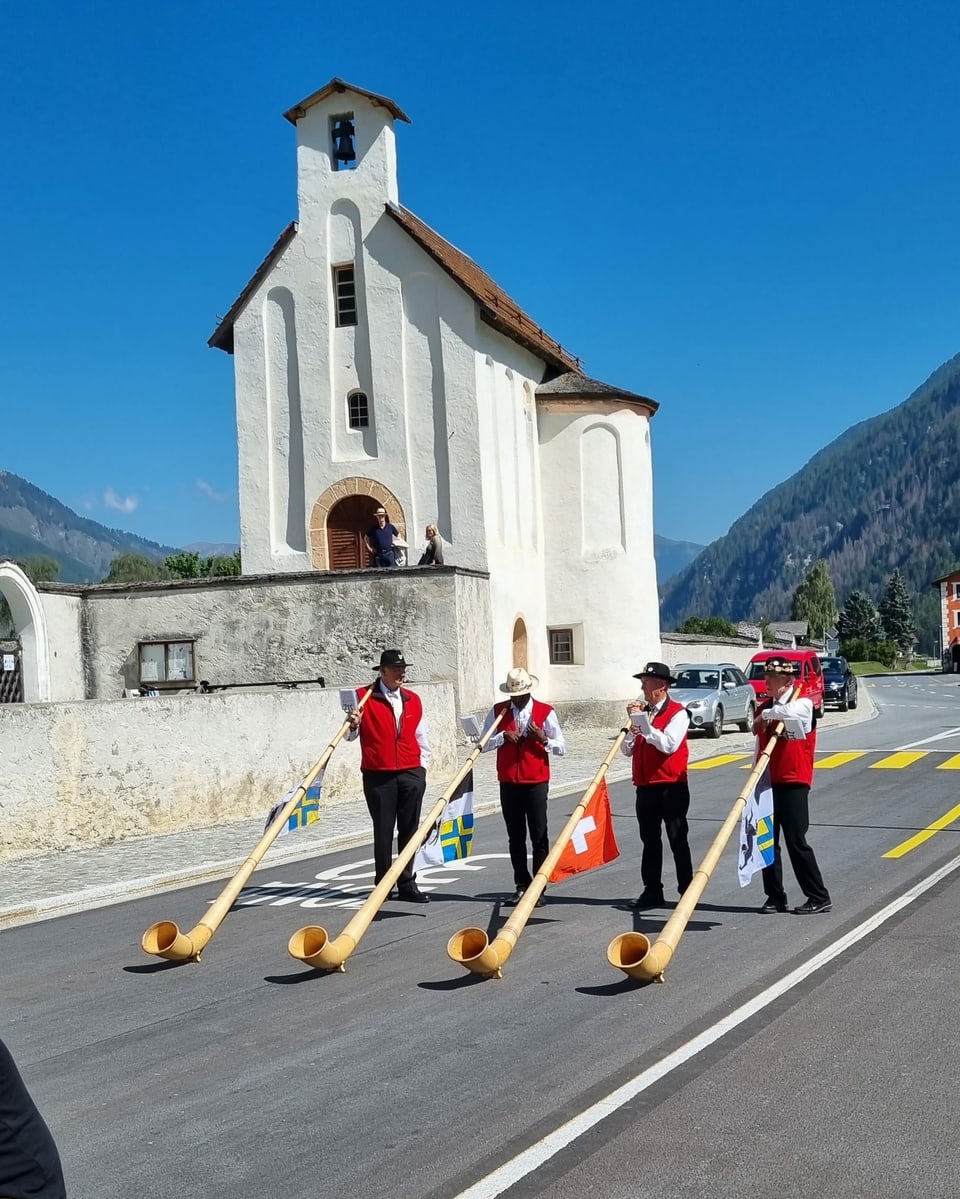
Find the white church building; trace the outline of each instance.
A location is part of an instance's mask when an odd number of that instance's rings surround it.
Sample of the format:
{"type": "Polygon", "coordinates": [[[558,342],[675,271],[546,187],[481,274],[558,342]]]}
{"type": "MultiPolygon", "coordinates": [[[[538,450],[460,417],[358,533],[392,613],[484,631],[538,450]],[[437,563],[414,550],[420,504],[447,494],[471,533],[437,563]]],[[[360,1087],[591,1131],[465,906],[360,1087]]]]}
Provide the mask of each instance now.
{"type": "Polygon", "coordinates": [[[541,692],[555,701],[618,698],[631,694],[630,674],[661,651],[653,543],[650,423],[657,402],[586,377],[577,358],[545,333],[479,266],[399,202],[396,125],[410,120],[393,100],[335,79],[283,114],[297,129],[298,220],[288,225],[208,341],[235,358],[242,557],[244,574],[352,570],[369,565],[362,538],[382,504],[417,558],[425,525],[436,524],[446,543],[446,563],[488,573],[493,621],[492,674],[501,679],[511,665],[523,664],[541,679],[541,692]]]}

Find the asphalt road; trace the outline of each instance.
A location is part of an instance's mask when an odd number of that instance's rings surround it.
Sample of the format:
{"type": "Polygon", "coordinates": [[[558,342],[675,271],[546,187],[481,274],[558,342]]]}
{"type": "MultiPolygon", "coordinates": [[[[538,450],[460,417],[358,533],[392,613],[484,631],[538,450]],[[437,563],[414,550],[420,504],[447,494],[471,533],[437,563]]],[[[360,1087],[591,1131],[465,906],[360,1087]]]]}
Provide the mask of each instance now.
{"type": "MultiPolygon", "coordinates": [[[[629,786],[611,788],[621,858],[610,866],[551,889],[497,981],[476,979],[446,958],[446,939],[464,925],[494,928],[505,918],[497,899],[512,889],[502,824],[495,816],[479,821],[475,860],[432,876],[429,907],[388,903],[340,974],[322,976],[288,957],[285,942],[299,925],[321,923],[336,935],[368,886],[372,866],[362,849],[261,871],[197,964],[174,965],[145,959],[137,944],[144,927],[163,917],[192,927],[218,892],[211,884],[0,933],[0,1026],[59,1142],[72,1199],[277,1196],[292,1199],[487,1196],[799,1196],[956,1196],[960,1187],[954,1129],[960,1122],[955,1076],[960,1041],[955,1018],[959,842],[957,822],[920,840],[916,835],[960,804],[954,754],[960,754],[960,690],[952,675],[875,679],[879,718],[856,727],[821,730],[811,836],[835,904],[829,915],[759,917],[759,879],[741,891],[729,846],[667,972],[666,984],[642,987],[609,968],[604,954],[611,937],[634,926],[654,937],[669,912],[634,914],[626,905],[639,891],[639,842],[629,786]]],[[[701,857],[746,777],[743,758],[692,774],[691,847],[701,857]]],[[[575,800],[551,807],[554,834],[575,800]]],[[[667,896],[676,885],[667,853],[667,896]]]]}

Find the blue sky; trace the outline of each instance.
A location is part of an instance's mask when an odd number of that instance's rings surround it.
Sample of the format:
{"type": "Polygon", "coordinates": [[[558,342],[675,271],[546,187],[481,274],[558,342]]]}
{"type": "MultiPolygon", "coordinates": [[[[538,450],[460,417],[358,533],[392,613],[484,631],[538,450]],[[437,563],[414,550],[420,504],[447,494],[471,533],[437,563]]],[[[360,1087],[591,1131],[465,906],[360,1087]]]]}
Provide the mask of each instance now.
{"type": "Polygon", "coordinates": [[[547,3],[306,5],[287,7],[245,0],[56,4],[0,4],[3,286],[0,328],[0,464],[93,518],[169,544],[238,540],[232,358],[206,347],[207,337],[295,211],[295,133],[280,113],[336,75],[394,98],[414,120],[398,132],[401,201],[475,259],[596,377],[660,400],[653,428],[656,530],[667,537],[707,542],[846,427],[899,403],[960,345],[960,169],[957,156],[960,14],[954,3],[831,2],[547,3]]]}

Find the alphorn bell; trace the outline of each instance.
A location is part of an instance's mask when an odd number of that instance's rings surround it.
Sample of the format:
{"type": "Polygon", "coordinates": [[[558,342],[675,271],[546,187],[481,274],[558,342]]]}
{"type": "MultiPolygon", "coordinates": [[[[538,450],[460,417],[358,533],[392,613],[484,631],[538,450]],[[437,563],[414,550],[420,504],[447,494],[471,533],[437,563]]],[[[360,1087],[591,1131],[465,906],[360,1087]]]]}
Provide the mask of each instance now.
{"type": "Polygon", "coordinates": [[[474,927],[462,929],[451,937],[447,946],[448,957],[472,972],[487,977],[502,978],[502,967],[509,957],[567,845],[571,839],[590,801],[606,774],[628,731],[628,727],[622,727],[609,752],[514,911],[491,944],[484,929],[474,927]]]}
{"type": "Polygon", "coordinates": [[[502,712],[478,741],[475,747],[411,838],[399,853],[390,868],[337,938],[331,941],[326,930],[321,926],[306,926],[294,932],[288,943],[288,952],[292,957],[322,971],[345,971],[344,962],[354,950],[406,866],[413,858],[441,816],[445,808],[503,718],[502,712]]]}
{"type": "MultiPolygon", "coordinates": [[[[607,959],[611,965],[637,980],[664,982],[664,975],[689,920],[699,901],[726,844],[737,825],[749,799],[770,758],[784,727],[782,721],[775,725],[772,733],[726,818],[696,871],[693,878],[653,945],[644,934],[634,931],[620,934],[611,941],[607,949],[607,959]]],[[[800,693],[797,687],[788,698],[792,699],[800,693]]]]}
{"type": "MultiPolygon", "coordinates": [[[[201,952],[217,930],[243,888],[311,785],[329,761],[336,747],[351,727],[346,719],[319,759],[304,778],[291,797],[267,828],[251,853],[242,864],[199,923],[187,933],[182,933],[174,921],[160,921],[150,926],[141,937],[141,946],[146,953],[173,961],[199,961],[201,952]]],[[[361,708],[369,697],[369,690],[358,703],[361,708]]]]}

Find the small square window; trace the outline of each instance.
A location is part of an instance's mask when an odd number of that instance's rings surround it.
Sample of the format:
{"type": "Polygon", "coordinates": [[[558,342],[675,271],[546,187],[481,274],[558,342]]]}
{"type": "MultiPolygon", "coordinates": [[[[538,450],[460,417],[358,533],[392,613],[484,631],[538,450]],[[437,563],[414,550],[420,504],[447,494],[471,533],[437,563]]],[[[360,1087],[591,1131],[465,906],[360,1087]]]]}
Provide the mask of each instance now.
{"type": "Polygon", "coordinates": [[[367,395],[362,392],[352,392],[348,397],[348,405],[349,427],[353,429],[360,429],[369,427],[369,408],[367,395]]]}
{"type": "Polygon", "coordinates": [[[194,640],[182,640],[180,641],[165,641],[143,642],[139,643],[139,678],[141,684],[156,683],[191,683],[195,681],[194,657],[194,640]]]}
{"type": "Polygon", "coordinates": [[[358,324],[356,296],[355,273],[353,264],[333,267],[333,274],[335,313],[336,327],[354,326],[358,324]]]}
{"type": "Polygon", "coordinates": [[[562,665],[571,665],[575,663],[574,648],[574,636],[572,628],[556,628],[549,630],[549,651],[551,664],[562,665]]]}

